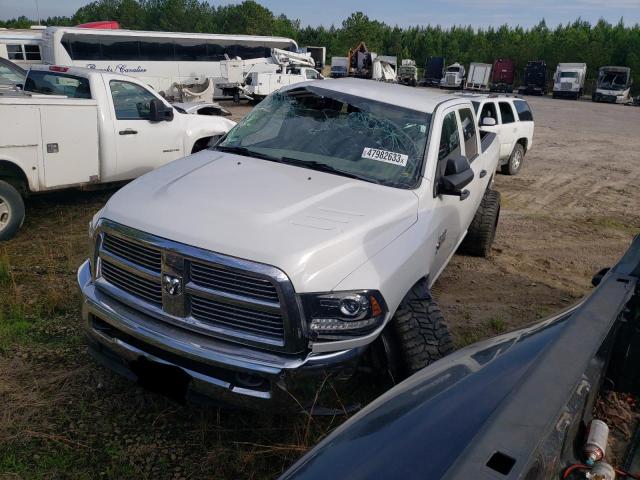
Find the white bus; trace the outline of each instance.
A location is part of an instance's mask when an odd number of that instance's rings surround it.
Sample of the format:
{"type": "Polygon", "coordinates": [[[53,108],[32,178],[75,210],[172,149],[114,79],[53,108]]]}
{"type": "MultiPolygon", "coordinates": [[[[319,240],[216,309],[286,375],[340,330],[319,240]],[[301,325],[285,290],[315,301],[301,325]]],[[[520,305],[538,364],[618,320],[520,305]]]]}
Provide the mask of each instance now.
{"type": "Polygon", "coordinates": [[[25,68],[33,64],[39,64],[43,63],[41,50],[43,39],[43,31],[44,27],[33,27],[30,29],[0,29],[0,57],[7,59],[25,68]]]}
{"type": "Polygon", "coordinates": [[[261,36],[119,30],[107,30],[70,27],[47,27],[44,33],[43,52],[44,63],[50,64],[86,67],[132,75],[148,84],[161,93],[170,96],[174,94],[174,83],[185,84],[202,83],[208,78],[223,78],[220,61],[237,58],[260,61],[271,56],[271,48],[295,51],[299,48],[295,41],[288,38],[261,36]]]}

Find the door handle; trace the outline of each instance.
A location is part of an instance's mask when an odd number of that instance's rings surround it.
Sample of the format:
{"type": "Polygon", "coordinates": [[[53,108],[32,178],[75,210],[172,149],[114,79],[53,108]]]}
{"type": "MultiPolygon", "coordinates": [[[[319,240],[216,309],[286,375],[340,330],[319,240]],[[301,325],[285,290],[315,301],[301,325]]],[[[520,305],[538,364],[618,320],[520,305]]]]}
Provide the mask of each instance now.
{"type": "Polygon", "coordinates": [[[482,169],[479,175],[480,178],[484,178],[486,176],[487,172],[487,171],[483,169],[483,171],[482,169]]]}
{"type": "Polygon", "coordinates": [[[137,131],[129,128],[130,129],[127,129],[119,131],[119,134],[122,135],[133,135],[138,133],[137,131]]]}

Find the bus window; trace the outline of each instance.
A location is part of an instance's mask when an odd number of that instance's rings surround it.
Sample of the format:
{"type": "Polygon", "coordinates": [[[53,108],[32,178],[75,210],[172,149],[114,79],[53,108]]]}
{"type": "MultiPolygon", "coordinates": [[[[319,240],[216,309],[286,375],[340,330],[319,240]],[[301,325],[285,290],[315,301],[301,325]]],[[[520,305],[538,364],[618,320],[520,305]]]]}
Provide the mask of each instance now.
{"type": "Polygon", "coordinates": [[[158,40],[152,39],[149,39],[139,42],[140,60],[161,61],[170,61],[174,60],[174,46],[172,42],[159,39],[158,40]]]}
{"type": "Polygon", "coordinates": [[[202,61],[207,59],[207,44],[203,41],[196,41],[176,39],[175,44],[175,54],[176,60],[189,61],[202,61]]]}
{"type": "Polygon", "coordinates": [[[100,40],[102,51],[102,59],[109,60],[138,60],[139,56],[138,41],[134,39],[130,39],[114,37],[115,38],[103,38],[100,40]]]}

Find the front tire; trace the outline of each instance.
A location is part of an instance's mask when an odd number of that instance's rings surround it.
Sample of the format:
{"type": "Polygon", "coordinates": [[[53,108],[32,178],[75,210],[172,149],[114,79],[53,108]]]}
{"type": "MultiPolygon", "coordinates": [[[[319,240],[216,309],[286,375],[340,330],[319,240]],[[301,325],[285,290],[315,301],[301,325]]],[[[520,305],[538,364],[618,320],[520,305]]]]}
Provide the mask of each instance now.
{"type": "Polygon", "coordinates": [[[485,193],[478,209],[474,217],[460,248],[461,252],[474,256],[485,257],[489,255],[496,234],[500,210],[500,193],[494,190],[489,189],[485,193]]]}
{"type": "Polygon", "coordinates": [[[4,181],[0,180],[0,241],[8,240],[14,237],[22,225],[25,217],[25,209],[22,197],[16,188],[4,181]]]}
{"type": "Polygon", "coordinates": [[[507,163],[501,166],[501,173],[508,175],[516,175],[521,169],[524,161],[525,153],[524,147],[519,143],[515,145],[515,146],[510,157],[507,163]]]}
{"type": "Polygon", "coordinates": [[[404,299],[396,311],[392,322],[400,350],[400,357],[402,361],[401,371],[407,376],[411,375],[453,351],[453,344],[451,336],[443,315],[424,282],[420,282],[414,286],[404,299]]]}

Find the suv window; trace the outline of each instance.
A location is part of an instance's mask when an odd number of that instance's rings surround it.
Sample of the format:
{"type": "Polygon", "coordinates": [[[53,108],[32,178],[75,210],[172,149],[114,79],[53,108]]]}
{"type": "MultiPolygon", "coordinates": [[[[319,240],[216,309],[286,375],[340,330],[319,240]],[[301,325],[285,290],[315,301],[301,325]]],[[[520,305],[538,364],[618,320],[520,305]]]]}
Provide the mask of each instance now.
{"type": "Polygon", "coordinates": [[[42,94],[59,95],[63,95],[72,98],[78,98],[91,99],[91,94],[89,80],[84,78],[66,74],[53,72],[45,70],[35,70],[31,69],[26,79],[24,90],[42,94]]]}
{"type": "Polygon", "coordinates": [[[527,102],[523,100],[515,100],[514,103],[520,121],[533,121],[533,117],[532,112],[527,102]]]}
{"type": "Polygon", "coordinates": [[[495,102],[488,102],[483,105],[481,113],[478,120],[479,120],[480,124],[484,118],[491,118],[495,119],[496,123],[498,123],[498,117],[496,109],[496,105],[495,102]]]}
{"type": "Polygon", "coordinates": [[[149,119],[151,101],[156,98],[153,94],[140,86],[126,81],[112,80],[110,86],[116,117],[119,120],[145,120],[149,119]]]}
{"type": "Polygon", "coordinates": [[[502,119],[502,124],[506,124],[515,122],[515,117],[510,103],[506,102],[499,102],[499,107],[502,119]]]}
{"type": "Polygon", "coordinates": [[[465,146],[465,155],[471,162],[478,152],[477,144],[476,125],[475,126],[473,115],[470,109],[464,108],[459,111],[465,146]]]}

